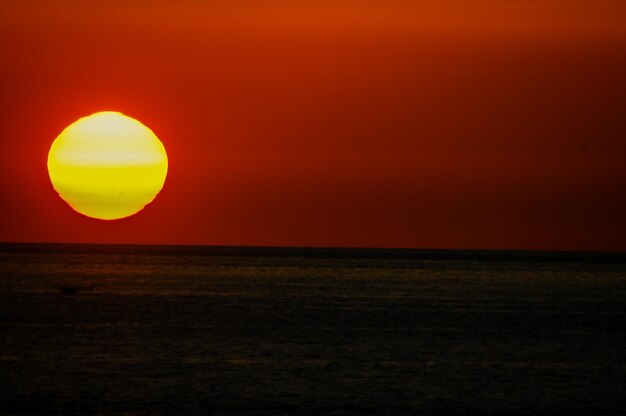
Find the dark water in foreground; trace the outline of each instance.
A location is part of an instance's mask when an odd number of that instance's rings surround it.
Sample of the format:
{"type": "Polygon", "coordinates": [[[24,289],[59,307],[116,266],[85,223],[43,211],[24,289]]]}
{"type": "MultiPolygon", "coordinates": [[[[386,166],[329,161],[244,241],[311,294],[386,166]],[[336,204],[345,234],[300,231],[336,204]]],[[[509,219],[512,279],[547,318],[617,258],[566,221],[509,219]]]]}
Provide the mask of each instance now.
{"type": "Polygon", "coordinates": [[[166,248],[143,247],[0,245],[0,414],[245,414],[260,415],[439,414],[622,414],[626,408],[626,256],[507,253],[320,250],[166,248]],[[80,290],[74,295],[62,293],[63,286],[80,290]]]}

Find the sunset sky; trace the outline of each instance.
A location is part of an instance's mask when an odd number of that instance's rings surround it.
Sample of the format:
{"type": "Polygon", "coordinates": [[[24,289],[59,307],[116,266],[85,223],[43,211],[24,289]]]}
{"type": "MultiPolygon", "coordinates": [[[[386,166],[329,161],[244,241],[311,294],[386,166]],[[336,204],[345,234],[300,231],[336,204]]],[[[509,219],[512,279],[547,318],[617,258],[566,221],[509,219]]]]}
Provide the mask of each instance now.
{"type": "Polygon", "coordinates": [[[41,1],[0,2],[0,241],[240,245],[392,247],[491,249],[626,250],[626,2],[570,0],[312,1],[41,1]],[[148,125],[165,145],[169,159],[169,174],[159,197],[141,213],[119,221],[100,221],[76,214],[56,195],[47,173],[46,160],[52,141],[76,119],[104,110],[120,111],[148,125]]]}

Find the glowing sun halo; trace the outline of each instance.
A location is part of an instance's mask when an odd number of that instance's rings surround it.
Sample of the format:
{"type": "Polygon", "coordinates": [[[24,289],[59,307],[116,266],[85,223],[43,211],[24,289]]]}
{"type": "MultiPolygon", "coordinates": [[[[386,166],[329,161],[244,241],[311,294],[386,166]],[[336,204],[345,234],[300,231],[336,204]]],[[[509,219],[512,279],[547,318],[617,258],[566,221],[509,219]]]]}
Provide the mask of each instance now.
{"type": "Polygon", "coordinates": [[[52,185],[62,199],[78,212],[89,217],[106,220],[120,219],[137,213],[153,200],[162,188],[167,174],[168,160],[163,144],[150,129],[138,121],[118,112],[98,112],[80,119],[69,126],[55,139],[49,151],[47,165],[52,185]]]}

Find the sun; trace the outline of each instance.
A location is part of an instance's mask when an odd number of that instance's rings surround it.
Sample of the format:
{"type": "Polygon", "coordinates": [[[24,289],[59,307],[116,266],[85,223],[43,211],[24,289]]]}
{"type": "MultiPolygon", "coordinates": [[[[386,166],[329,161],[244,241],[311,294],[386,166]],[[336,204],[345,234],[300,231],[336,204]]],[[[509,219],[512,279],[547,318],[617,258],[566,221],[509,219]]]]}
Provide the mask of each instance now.
{"type": "Polygon", "coordinates": [[[48,155],[47,166],[52,185],[61,198],[74,210],[89,217],[105,220],[113,220],[127,217],[137,213],[153,200],[163,187],[167,175],[168,165],[168,158],[163,144],[151,130],[140,122],[119,112],[106,111],[96,113],[78,120],[66,128],[53,142],[48,155]]]}

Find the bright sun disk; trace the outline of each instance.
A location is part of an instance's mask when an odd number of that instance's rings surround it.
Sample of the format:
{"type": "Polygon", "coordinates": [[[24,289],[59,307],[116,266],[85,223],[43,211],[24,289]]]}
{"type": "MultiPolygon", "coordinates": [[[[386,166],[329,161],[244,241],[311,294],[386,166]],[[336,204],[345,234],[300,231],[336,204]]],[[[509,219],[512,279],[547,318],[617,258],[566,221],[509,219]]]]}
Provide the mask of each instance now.
{"type": "Polygon", "coordinates": [[[69,126],[54,140],[48,155],[48,170],[52,185],[62,199],[78,212],[92,218],[111,220],[127,217],[140,211],[155,198],[163,186],[168,171],[168,158],[162,143],[150,129],[138,121],[118,112],[105,111],[93,114],[80,119],[69,126]]]}

